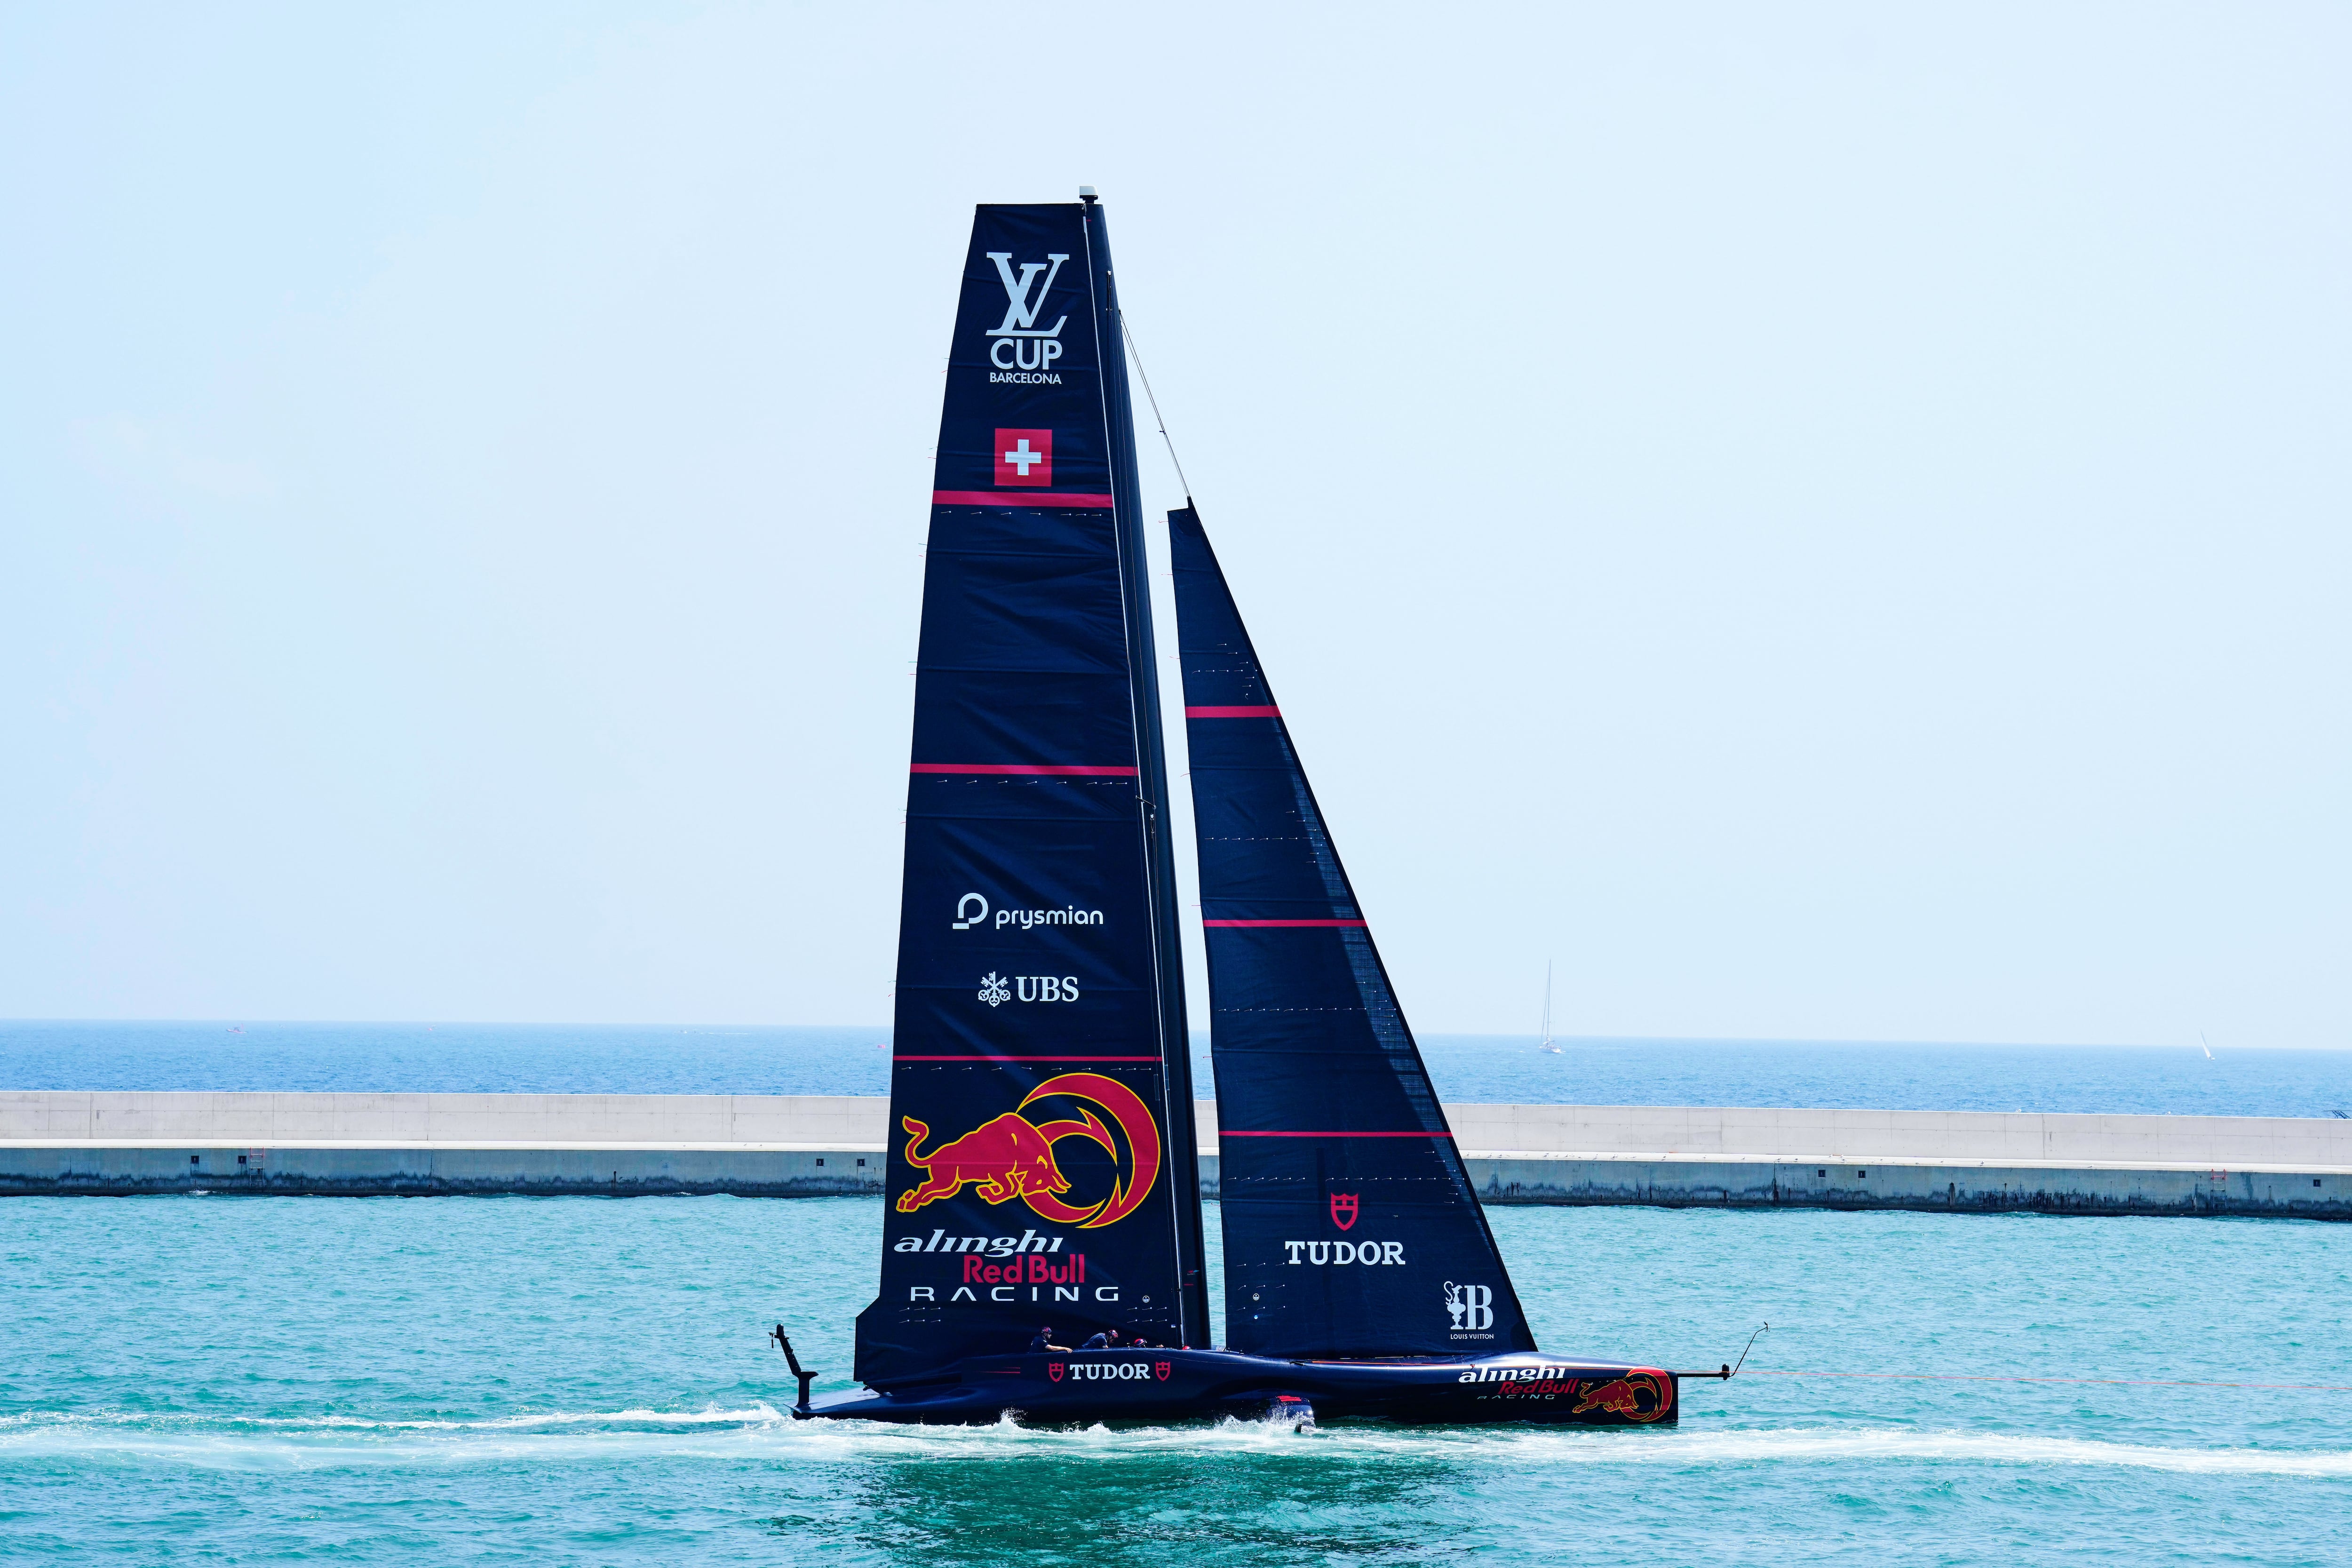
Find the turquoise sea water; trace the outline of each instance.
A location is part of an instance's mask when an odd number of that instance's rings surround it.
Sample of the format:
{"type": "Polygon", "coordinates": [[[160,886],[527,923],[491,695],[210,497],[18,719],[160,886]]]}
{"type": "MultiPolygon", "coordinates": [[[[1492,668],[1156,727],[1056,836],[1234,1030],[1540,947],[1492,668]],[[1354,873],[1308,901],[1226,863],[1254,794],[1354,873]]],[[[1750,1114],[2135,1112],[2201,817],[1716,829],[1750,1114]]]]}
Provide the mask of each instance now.
{"type": "Polygon", "coordinates": [[[832,1386],[846,1386],[849,1321],[874,1290],[879,1200],[297,1199],[8,1199],[0,1218],[0,1560],[32,1562],[1131,1563],[2345,1563],[2352,1552],[2352,1228],[2300,1222],[1577,1209],[1503,1209],[1492,1216],[1544,1346],[1701,1367],[1731,1358],[1755,1322],[1772,1322],[1739,1380],[1688,1384],[1678,1429],[1584,1433],[1333,1426],[1306,1436],[1247,1425],[904,1431],[782,1420],[790,1384],[762,1329],[782,1317],[832,1386]],[[2327,1384],[2315,1390],[1786,1376],[1813,1371],[2327,1384]]]}
{"type": "MultiPolygon", "coordinates": [[[[1532,1037],[1427,1036],[1420,1041],[1437,1090],[1450,1101],[1765,1106],[2352,1117],[2352,1051],[2217,1048],[2210,1059],[2196,1045],[2077,1047],[1900,1043],[1565,1038],[1559,1056],[1538,1053],[1532,1037]]],[[[0,1021],[0,1089],[812,1094],[887,1094],[889,1031],[874,1027],[689,1027],[422,1024],[0,1021]]],[[[1195,1083],[1204,1097],[1212,1081],[1204,1036],[1196,1037],[1195,1083]]]]}

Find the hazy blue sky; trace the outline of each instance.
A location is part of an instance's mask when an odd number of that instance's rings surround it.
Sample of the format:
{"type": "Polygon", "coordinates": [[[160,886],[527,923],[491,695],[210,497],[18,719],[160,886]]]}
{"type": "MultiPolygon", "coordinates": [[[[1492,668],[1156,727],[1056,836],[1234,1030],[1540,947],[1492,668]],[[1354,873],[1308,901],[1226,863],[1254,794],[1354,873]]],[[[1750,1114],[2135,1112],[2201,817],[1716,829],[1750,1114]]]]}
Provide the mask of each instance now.
{"type": "MultiPolygon", "coordinates": [[[[1105,192],[1126,302],[1196,491],[1410,1012],[1423,1030],[1533,1030],[1549,957],[1566,1032],[1659,1034],[2352,1045],[2352,12],[2324,5],[1244,6],[12,6],[0,26],[0,1016],[887,1022],[929,461],[970,205],[1105,192]]],[[[1179,493],[1147,430],[1148,500],[1179,493]]]]}

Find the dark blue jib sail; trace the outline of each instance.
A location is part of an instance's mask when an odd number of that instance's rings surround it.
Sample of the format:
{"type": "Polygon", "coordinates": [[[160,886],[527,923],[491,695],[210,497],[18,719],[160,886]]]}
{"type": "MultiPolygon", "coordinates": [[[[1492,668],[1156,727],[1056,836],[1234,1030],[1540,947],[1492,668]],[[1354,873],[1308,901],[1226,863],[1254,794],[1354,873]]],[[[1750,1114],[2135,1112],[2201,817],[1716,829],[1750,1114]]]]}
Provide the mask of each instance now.
{"type": "Polygon", "coordinates": [[[945,394],[927,560],[908,805],[880,1296],[858,1319],[856,1376],[871,1385],[921,1381],[964,1357],[1017,1352],[1046,1323],[1064,1345],[1111,1326],[1161,1345],[1203,1345],[1208,1338],[1191,1084],[1169,849],[1160,826],[1165,779],[1130,416],[1101,208],[1092,204],[979,207],[963,272],[945,394]]]}
{"type": "Polygon", "coordinates": [[[1229,1347],[1239,1352],[1312,1358],[1484,1354],[1536,1348],[1452,1135],[1248,637],[1196,512],[1189,508],[1169,515],[1212,1005],[1229,1347]]]}

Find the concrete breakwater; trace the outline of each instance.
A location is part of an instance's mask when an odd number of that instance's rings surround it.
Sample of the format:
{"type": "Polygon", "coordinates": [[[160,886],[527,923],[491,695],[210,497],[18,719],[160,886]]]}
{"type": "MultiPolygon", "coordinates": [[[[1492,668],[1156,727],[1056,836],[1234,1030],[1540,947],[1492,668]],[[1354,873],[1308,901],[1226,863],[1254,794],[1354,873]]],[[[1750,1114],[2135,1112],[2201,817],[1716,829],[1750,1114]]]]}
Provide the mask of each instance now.
{"type": "MultiPolygon", "coordinates": [[[[0,1194],[232,1193],[344,1194],[527,1194],[816,1195],[882,1193],[887,1102],[856,1097],[0,1091],[0,1194]]],[[[1447,1112],[1480,1194],[1492,1203],[2274,1215],[2352,1220],[2352,1120],[1767,1109],[1455,1104],[1447,1112]]],[[[1217,1194],[1214,1104],[1198,1105],[1203,1193],[1217,1194]]]]}

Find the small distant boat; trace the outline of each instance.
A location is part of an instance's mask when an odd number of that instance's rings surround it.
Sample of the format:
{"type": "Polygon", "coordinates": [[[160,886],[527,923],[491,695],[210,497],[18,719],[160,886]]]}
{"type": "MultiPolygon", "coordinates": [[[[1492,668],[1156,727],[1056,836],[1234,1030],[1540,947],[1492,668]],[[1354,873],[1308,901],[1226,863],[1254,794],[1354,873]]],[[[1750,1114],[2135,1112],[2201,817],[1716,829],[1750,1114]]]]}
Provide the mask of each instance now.
{"type": "Polygon", "coordinates": [[[1538,1048],[1540,1052],[1549,1054],[1561,1054],[1560,1048],[1554,1041],[1551,1021],[1552,963],[1548,961],[1544,1006],[1542,1016],[1541,1038],[1538,1048]]]}
{"type": "Polygon", "coordinates": [[[773,1334],[800,1385],[793,1417],[952,1423],[1261,1415],[1304,1426],[1320,1414],[1426,1422],[1673,1425],[1680,1377],[1733,1373],[1541,1353],[1233,596],[1192,503],[1169,514],[1220,1128],[1226,1343],[1211,1338],[1187,1016],[1149,578],[1122,339],[1102,209],[1085,187],[1079,204],[981,206],[964,265],[931,503],[909,775],[878,1297],[856,1320],[855,1390],[816,1397],[781,1324],[773,1334]]]}
{"type": "Polygon", "coordinates": [[[2200,1028],[2200,1045],[2206,1059],[2210,1060],[2214,1059],[2204,1032],[2200,1028]]]}

